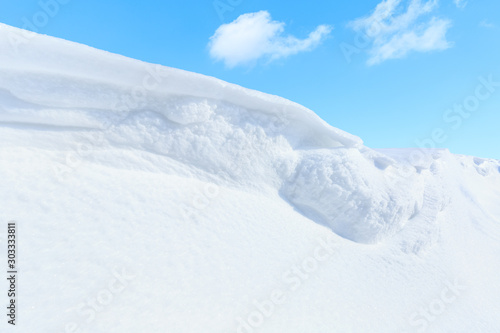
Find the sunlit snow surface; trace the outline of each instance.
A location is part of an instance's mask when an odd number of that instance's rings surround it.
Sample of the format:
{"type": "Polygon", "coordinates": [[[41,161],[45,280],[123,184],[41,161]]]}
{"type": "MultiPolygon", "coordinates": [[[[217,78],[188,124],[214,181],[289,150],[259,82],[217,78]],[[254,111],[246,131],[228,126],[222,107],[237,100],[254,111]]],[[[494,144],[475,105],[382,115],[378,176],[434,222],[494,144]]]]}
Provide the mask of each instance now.
{"type": "MultiPolygon", "coordinates": [[[[0,223],[18,220],[20,264],[18,324],[12,331],[26,332],[382,332],[500,332],[500,161],[453,155],[444,150],[369,149],[358,138],[328,125],[311,111],[292,102],[201,75],[141,62],[47,36],[25,34],[16,29],[0,24],[0,223]],[[275,293],[282,293],[281,302],[275,302],[275,293]]],[[[5,319],[0,323],[1,331],[10,331],[5,319]]],[[[1,242],[5,242],[5,230],[0,230],[1,242]]]]}

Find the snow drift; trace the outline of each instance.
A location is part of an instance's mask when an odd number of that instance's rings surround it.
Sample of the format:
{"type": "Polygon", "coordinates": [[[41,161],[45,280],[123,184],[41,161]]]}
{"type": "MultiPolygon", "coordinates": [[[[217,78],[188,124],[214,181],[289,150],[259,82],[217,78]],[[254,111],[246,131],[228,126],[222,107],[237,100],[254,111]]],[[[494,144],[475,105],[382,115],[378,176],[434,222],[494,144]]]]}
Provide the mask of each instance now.
{"type": "Polygon", "coordinates": [[[289,101],[198,74],[141,62],[49,36],[35,35],[22,45],[11,43],[24,31],[0,24],[0,132],[2,220],[19,219],[23,224],[23,276],[20,327],[24,332],[64,330],[68,325],[83,332],[238,332],[259,330],[269,332],[398,332],[431,326],[434,321],[419,317],[418,307],[425,306],[437,296],[448,278],[460,276],[471,290],[447,317],[442,317],[432,328],[468,332],[480,321],[481,332],[493,332],[500,324],[493,314],[499,310],[500,291],[491,287],[499,268],[500,161],[452,155],[447,150],[425,150],[417,163],[410,158],[412,150],[371,150],[357,137],[328,125],[308,109],[289,101]],[[292,299],[259,325],[251,323],[255,297],[262,300],[278,281],[296,282],[287,269],[309,253],[319,237],[331,237],[338,246],[336,257],[324,265],[299,291],[291,288],[292,299]],[[116,262],[124,262],[141,281],[114,298],[112,305],[93,308],[84,300],[99,294],[99,286],[116,262]],[[64,313],[62,322],[49,313],[64,313]],[[481,257],[485,264],[473,263],[475,257],[481,257]],[[57,293],[57,302],[48,301],[57,293]]]}
{"type": "Polygon", "coordinates": [[[137,149],[163,155],[226,181],[261,187],[270,186],[279,191],[300,211],[346,238],[362,242],[375,242],[399,230],[418,209],[423,196],[423,189],[414,174],[403,177],[396,170],[399,166],[393,160],[382,168],[378,163],[388,159],[362,146],[361,139],[328,125],[308,109],[281,98],[253,91],[212,78],[170,68],[150,65],[61,40],[35,37],[22,52],[8,47],[8,34],[21,33],[5,25],[2,43],[7,51],[0,56],[1,63],[0,92],[4,102],[1,117],[3,122],[41,126],[76,127],[88,130],[108,129],[105,140],[111,144],[128,145],[137,149]]]}

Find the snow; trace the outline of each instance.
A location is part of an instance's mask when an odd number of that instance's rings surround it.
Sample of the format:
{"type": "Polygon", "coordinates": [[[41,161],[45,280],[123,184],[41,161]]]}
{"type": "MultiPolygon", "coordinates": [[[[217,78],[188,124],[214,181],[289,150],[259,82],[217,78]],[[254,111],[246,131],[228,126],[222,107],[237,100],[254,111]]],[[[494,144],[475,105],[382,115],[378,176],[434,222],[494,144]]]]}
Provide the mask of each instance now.
{"type": "MultiPolygon", "coordinates": [[[[370,149],[359,138],[325,123],[314,112],[293,102],[194,73],[145,63],[48,36],[32,35],[27,43],[13,44],[24,32],[0,23],[0,175],[0,221],[18,220],[20,245],[19,315],[16,329],[2,321],[2,332],[263,332],[489,332],[500,331],[500,289],[497,278],[500,267],[500,161],[452,154],[446,150],[370,149]]],[[[2,227],[0,241],[7,239],[2,227]]]]}

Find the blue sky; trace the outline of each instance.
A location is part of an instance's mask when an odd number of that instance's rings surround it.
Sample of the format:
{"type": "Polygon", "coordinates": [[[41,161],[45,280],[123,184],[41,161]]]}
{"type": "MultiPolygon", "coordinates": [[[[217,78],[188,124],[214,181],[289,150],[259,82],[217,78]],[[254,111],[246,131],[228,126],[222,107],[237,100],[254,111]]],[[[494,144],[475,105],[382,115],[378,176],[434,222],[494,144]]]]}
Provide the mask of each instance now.
{"type": "Polygon", "coordinates": [[[249,0],[165,1],[26,0],[12,1],[0,0],[0,21],[16,27],[30,27],[41,33],[59,37],[146,61],[209,75],[250,88],[285,97],[312,109],[330,124],[361,137],[368,146],[376,148],[431,146],[450,148],[451,152],[500,159],[500,1],[444,0],[305,1],[295,2],[249,0]]]}

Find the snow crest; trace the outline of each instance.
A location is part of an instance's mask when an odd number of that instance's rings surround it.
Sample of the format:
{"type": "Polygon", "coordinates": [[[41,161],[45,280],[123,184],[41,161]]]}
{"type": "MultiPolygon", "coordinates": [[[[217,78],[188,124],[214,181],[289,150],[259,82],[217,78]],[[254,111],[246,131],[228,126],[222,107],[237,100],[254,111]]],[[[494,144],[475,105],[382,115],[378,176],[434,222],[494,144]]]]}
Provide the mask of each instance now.
{"type": "MultiPolygon", "coordinates": [[[[161,66],[148,64],[55,38],[36,35],[26,45],[11,45],[12,35],[21,34],[20,30],[6,26],[0,26],[0,46],[5,52],[0,53],[0,126],[28,126],[91,136],[99,132],[109,147],[130,147],[147,154],[165,157],[172,163],[162,171],[192,176],[244,188],[276,191],[300,212],[314,221],[328,227],[341,236],[357,242],[375,243],[397,232],[422,207],[423,184],[416,171],[401,173],[403,167],[393,159],[364,147],[361,139],[327,124],[309,109],[282,98],[247,89],[206,76],[161,66]]],[[[102,164],[123,165],[124,161],[100,160],[102,164]]]]}

